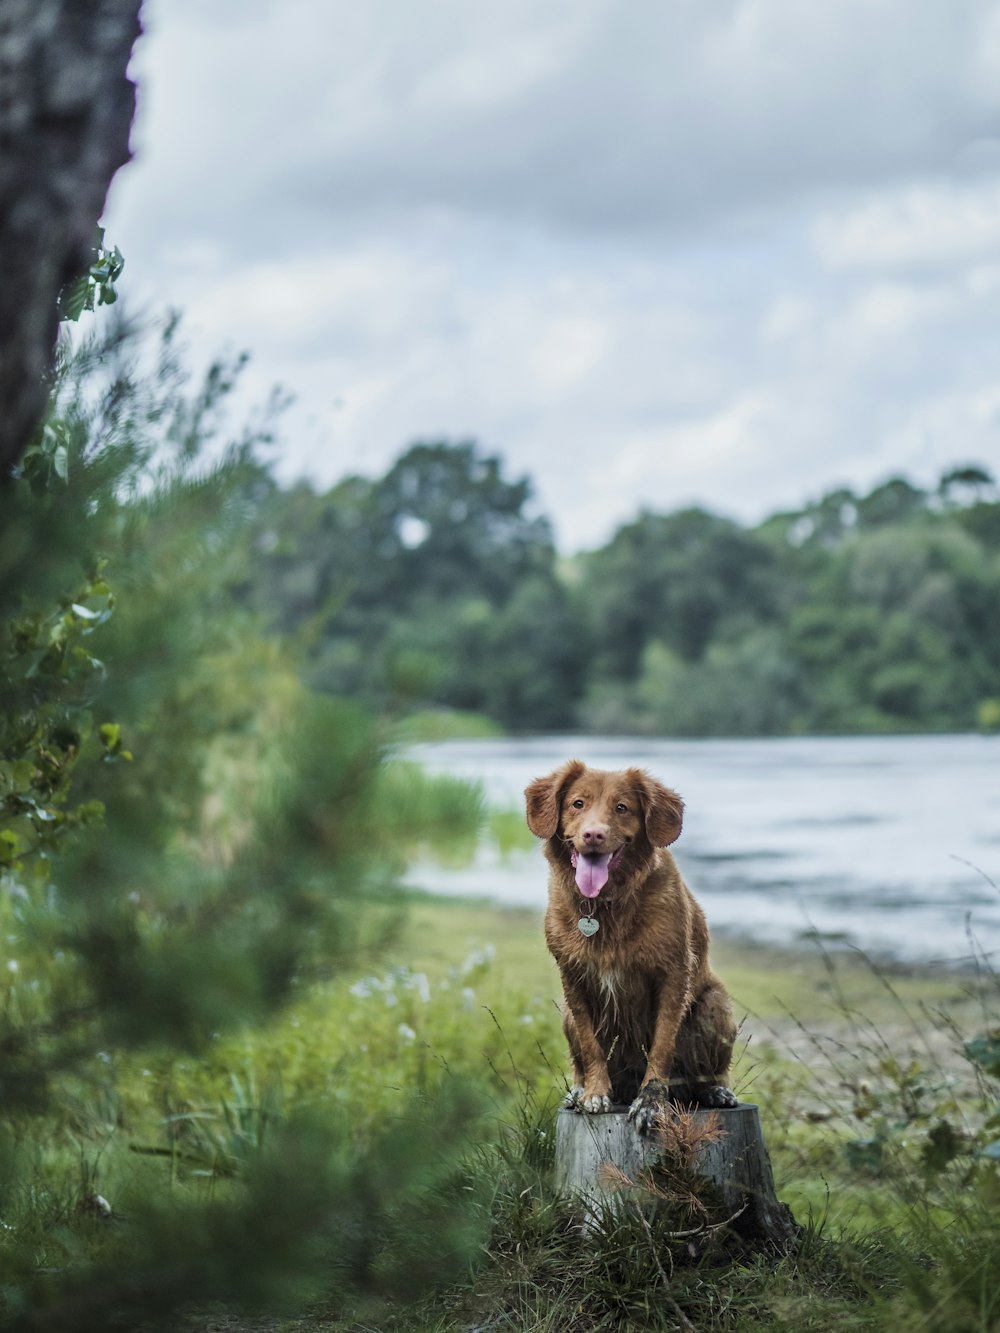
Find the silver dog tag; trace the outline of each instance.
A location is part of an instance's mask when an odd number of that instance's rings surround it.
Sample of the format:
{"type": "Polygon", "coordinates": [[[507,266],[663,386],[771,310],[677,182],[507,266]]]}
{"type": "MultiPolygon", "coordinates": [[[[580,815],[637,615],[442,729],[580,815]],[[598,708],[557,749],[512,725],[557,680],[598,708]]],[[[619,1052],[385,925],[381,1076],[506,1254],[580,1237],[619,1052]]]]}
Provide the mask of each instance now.
{"type": "Polygon", "coordinates": [[[578,928],[584,936],[590,937],[597,933],[600,927],[598,921],[592,917],[583,917],[578,920],[578,928]]]}

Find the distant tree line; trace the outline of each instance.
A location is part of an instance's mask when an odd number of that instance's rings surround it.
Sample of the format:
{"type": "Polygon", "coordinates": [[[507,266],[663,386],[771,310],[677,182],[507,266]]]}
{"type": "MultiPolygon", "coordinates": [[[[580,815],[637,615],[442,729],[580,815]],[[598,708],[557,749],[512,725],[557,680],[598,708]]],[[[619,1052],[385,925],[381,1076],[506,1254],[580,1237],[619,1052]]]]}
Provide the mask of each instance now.
{"type": "Polygon", "coordinates": [[[507,480],[501,461],[469,443],[415,443],[380,479],[350,477],[321,495],[306,483],[258,496],[253,561],[239,590],[244,600],[306,645],[311,683],[334,694],[356,696],[389,713],[443,708],[480,713],[513,732],[565,730],[704,736],[944,730],[1000,727],[1000,496],[991,474],[975,465],[952,468],[931,491],[895,477],[862,496],[840,488],[797,511],[777,513],[751,528],[696,507],[663,514],[643,511],[597,550],[562,560],[554,548],[550,524],[533,509],[529,479],[507,480]]]}

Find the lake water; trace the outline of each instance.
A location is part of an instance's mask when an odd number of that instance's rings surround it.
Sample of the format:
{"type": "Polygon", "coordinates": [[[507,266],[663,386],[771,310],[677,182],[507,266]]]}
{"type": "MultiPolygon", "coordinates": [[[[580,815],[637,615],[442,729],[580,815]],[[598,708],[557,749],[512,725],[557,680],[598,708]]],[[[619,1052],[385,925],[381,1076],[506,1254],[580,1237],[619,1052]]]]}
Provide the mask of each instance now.
{"type": "MultiPolygon", "coordinates": [[[[1000,968],[1000,835],[1000,737],[938,736],[695,741],[581,737],[451,742],[413,746],[409,753],[429,770],[480,781],[491,804],[521,808],[524,785],[574,756],[605,769],[640,765],[680,792],[686,803],[684,831],[672,850],[714,929],[782,945],[813,937],[900,959],[957,963],[984,952],[1000,968]]],[[[413,866],[409,882],[437,893],[483,896],[504,904],[544,907],[546,870],[540,846],[504,857],[485,844],[469,867],[454,871],[423,863],[413,866]]]]}

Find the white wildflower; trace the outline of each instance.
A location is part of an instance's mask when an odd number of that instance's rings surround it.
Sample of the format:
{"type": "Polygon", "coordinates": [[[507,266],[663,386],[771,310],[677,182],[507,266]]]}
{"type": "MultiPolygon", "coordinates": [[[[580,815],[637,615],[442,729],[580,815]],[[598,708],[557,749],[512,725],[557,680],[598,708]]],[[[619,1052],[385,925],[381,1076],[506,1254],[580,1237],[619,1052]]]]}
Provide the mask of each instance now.
{"type": "Polygon", "coordinates": [[[416,991],[422,1002],[427,1003],[430,999],[430,986],[426,974],[422,973],[416,973],[411,976],[409,983],[411,988],[416,991]]]}
{"type": "Polygon", "coordinates": [[[471,953],[462,964],[461,973],[463,977],[477,968],[486,966],[494,961],[496,954],[495,946],[488,944],[482,948],[471,953]]]}

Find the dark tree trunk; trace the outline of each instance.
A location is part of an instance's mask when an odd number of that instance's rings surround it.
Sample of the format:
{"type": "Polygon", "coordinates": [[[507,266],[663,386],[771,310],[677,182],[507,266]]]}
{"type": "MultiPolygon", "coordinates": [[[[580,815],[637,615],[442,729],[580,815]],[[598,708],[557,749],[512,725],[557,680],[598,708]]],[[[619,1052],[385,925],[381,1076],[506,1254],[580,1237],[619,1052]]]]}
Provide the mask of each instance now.
{"type": "Polygon", "coordinates": [[[43,412],[57,328],[57,299],[61,286],[86,270],[112,176],[130,158],[129,135],[135,107],[135,89],[125,73],[138,32],[140,0],[0,0],[0,375],[0,486],[24,449],[43,412]]]}

